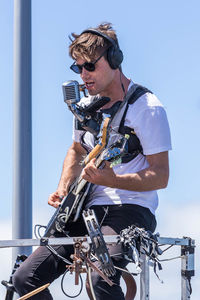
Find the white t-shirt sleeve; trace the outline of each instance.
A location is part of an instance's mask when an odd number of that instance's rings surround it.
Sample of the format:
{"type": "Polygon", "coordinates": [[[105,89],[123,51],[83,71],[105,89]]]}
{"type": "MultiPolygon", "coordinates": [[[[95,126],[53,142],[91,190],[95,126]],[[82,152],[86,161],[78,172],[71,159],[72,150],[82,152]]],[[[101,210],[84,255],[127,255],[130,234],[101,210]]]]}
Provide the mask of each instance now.
{"type": "Polygon", "coordinates": [[[149,93],[144,95],[133,104],[129,106],[126,117],[125,124],[127,126],[134,128],[134,130],[139,139],[143,149],[143,153],[146,155],[150,155],[166,151],[171,150],[171,139],[169,126],[166,113],[164,108],[156,96],[149,93]]]}

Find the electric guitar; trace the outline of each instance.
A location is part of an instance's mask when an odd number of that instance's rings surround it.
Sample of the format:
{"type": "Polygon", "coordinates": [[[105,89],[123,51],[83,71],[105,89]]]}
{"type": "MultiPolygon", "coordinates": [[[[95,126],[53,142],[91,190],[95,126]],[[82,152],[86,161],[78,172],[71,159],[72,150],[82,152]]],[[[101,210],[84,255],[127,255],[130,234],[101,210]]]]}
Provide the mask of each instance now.
{"type": "MultiPolygon", "coordinates": [[[[64,197],[61,203],[55,212],[47,225],[45,230],[44,237],[48,237],[52,235],[56,232],[60,232],[67,231],[66,226],[67,222],[76,222],[79,217],[85,200],[91,188],[92,184],[83,179],[80,175],[71,186],[68,195],[64,197]]],[[[127,138],[123,136],[114,144],[107,149],[106,146],[108,138],[109,126],[110,118],[107,116],[103,122],[101,132],[102,132],[99,144],[97,144],[85,159],[83,163],[82,162],[83,168],[92,158],[96,158],[95,165],[99,168],[103,168],[103,161],[116,161],[119,157],[123,155],[126,142],[127,138]]]]}

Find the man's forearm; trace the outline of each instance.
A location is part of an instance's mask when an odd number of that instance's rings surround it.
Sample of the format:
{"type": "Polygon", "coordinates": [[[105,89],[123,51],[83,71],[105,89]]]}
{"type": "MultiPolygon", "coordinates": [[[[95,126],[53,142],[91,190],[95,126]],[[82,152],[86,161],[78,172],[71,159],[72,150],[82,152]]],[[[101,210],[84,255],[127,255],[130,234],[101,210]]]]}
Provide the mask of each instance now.
{"type": "Polygon", "coordinates": [[[161,189],[166,187],[168,182],[168,171],[164,169],[156,170],[155,170],[151,168],[148,168],[143,170],[136,173],[131,174],[117,175],[116,178],[115,186],[119,189],[131,190],[138,191],[148,191],[161,189]]]}
{"type": "Polygon", "coordinates": [[[161,189],[166,187],[168,183],[169,173],[168,152],[161,152],[163,153],[154,154],[156,155],[147,156],[147,158],[149,165],[147,168],[132,174],[117,175],[116,178],[116,185],[120,188],[129,190],[142,191],[148,191],[161,189]]]}
{"type": "Polygon", "coordinates": [[[81,171],[81,167],[80,163],[83,159],[83,153],[80,153],[76,151],[73,147],[70,147],[68,151],[64,161],[63,166],[61,177],[58,186],[58,190],[60,190],[67,191],[72,182],[74,181],[76,177],[78,177],[81,171]]]}

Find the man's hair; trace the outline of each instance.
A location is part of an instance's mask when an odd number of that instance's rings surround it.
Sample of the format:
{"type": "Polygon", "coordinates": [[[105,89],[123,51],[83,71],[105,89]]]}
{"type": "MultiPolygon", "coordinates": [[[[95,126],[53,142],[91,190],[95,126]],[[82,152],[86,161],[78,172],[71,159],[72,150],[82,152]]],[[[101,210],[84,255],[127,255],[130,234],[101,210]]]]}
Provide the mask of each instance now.
{"type": "MultiPolygon", "coordinates": [[[[69,47],[69,55],[75,60],[79,58],[82,58],[88,61],[94,60],[108,48],[112,45],[109,41],[102,37],[94,33],[84,33],[77,35],[79,34],[72,33],[72,37],[75,39],[71,39],[72,43],[69,47]]],[[[106,35],[115,41],[118,46],[118,42],[116,34],[114,29],[113,28],[111,23],[103,23],[94,29],[106,35]]]]}

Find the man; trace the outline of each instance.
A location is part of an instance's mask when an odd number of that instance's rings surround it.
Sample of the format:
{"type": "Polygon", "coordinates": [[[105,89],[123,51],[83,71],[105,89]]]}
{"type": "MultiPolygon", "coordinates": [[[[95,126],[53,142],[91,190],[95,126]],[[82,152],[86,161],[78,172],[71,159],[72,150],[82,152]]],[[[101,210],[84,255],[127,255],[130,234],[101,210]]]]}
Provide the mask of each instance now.
{"type": "MultiPolygon", "coordinates": [[[[171,148],[170,133],[165,110],[156,96],[146,89],[141,89],[142,93],[134,103],[130,101],[119,129],[123,132],[129,132],[131,136],[128,148],[129,158],[111,169],[108,162],[101,170],[95,166],[95,159],[93,159],[81,170],[80,162],[87,153],[86,149],[91,145],[91,134],[83,132],[76,122],[73,131],[73,142],[66,155],[60,180],[57,190],[49,196],[48,203],[57,208],[61,200],[68,192],[69,187],[76,177],[81,173],[82,178],[94,184],[87,200],[86,206],[94,209],[101,227],[102,233],[107,234],[118,234],[123,229],[133,224],[153,232],[156,226],[155,213],[158,203],[157,190],[167,187],[169,174],[168,157],[168,152],[171,148]]],[[[94,29],[85,30],[79,35],[73,34],[74,39],[70,46],[70,54],[74,61],[71,69],[79,74],[87,89],[90,96],[109,97],[110,101],[102,109],[112,112],[115,103],[122,103],[130,89],[134,90],[135,84],[122,73],[121,64],[124,57],[119,47],[116,35],[110,23],[105,23],[94,29]]],[[[46,247],[39,247],[21,266],[15,274],[13,281],[18,294],[23,295],[38,287],[55,279],[65,271],[65,264],[51,253],[46,247]]],[[[121,273],[117,268],[116,275],[110,278],[115,283],[111,288],[96,272],[92,272],[92,280],[96,299],[121,300],[125,298],[120,287],[120,279],[121,273]]],[[[70,236],[81,236],[87,233],[81,217],[77,222],[70,225],[70,236]]],[[[69,259],[70,255],[73,251],[73,247],[54,247],[59,254],[69,259]]],[[[113,258],[114,265],[124,269],[128,262],[121,256],[113,258]]],[[[50,292],[46,290],[30,299],[52,299],[50,292]]],[[[113,246],[108,248],[111,255],[118,253],[119,249],[113,246]]]]}

